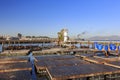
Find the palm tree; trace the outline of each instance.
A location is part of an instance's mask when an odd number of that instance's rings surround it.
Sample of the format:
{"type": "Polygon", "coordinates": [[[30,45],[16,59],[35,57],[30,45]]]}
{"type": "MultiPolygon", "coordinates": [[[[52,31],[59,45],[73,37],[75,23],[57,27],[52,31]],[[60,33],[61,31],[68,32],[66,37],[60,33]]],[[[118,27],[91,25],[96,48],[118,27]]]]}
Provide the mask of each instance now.
{"type": "Polygon", "coordinates": [[[62,32],[58,32],[58,44],[59,44],[64,41],[64,37],[62,32]]]}

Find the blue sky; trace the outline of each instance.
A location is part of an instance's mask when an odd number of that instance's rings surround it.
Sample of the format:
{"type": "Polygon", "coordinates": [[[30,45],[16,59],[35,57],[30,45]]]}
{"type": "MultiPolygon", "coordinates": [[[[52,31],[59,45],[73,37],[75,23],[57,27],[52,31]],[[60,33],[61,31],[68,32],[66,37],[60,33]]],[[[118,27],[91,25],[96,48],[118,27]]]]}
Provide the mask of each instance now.
{"type": "Polygon", "coordinates": [[[3,34],[16,35],[18,32],[23,34],[24,35],[34,35],[38,36],[40,35],[53,37],[57,37],[57,32],[61,30],[63,28],[67,28],[69,31],[69,36],[74,37],[83,32],[87,32],[85,36],[84,34],[84,37],[99,36],[105,36],[116,35],[120,35],[120,0],[0,0],[0,34],[3,34]]]}

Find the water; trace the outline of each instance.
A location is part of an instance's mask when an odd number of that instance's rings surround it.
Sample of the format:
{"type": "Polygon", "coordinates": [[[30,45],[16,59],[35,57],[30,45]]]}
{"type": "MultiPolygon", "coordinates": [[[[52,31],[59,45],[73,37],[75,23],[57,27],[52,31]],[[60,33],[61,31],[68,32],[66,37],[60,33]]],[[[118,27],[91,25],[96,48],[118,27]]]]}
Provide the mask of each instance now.
{"type": "Polygon", "coordinates": [[[11,46],[30,46],[28,45],[37,46],[54,46],[56,44],[54,43],[42,43],[44,44],[40,43],[24,43],[20,44],[11,44],[7,45],[9,44],[4,44],[4,47],[11,46]]]}
{"type": "Polygon", "coordinates": [[[93,47],[93,45],[91,43],[90,45],[86,44],[80,44],[82,45],[78,44],[73,44],[77,47],[80,48],[82,46],[89,46],[90,49],[94,48],[93,47]]]}
{"type": "MultiPolygon", "coordinates": [[[[32,46],[30,45],[35,46],[40,46],[38,47],[45,46],[43,47],[52,46],[50,47],[55,46],[55,43],[42,43],[44,44],[40,43],[25,43],[27,44],[24,43],[22,44],[4,44],[4,47],[11,46],[32,46]]],[[[0,44],[0,53],[2,50],[2,44],[0,44]]]]}

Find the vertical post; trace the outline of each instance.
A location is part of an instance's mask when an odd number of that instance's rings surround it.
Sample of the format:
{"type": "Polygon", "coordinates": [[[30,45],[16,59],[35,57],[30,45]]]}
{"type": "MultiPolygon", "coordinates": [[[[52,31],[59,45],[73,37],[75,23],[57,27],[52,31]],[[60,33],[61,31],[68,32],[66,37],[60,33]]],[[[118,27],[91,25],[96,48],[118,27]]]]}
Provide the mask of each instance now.
{"type": "Polygon", "coordinates": [[[2,52],[4,52],[4,42],[2,42],[2,52]]]}
{"type": "Polygon", "coordinates": [[[15,40],[14,42],[14,51],[16,49],[15,40]]]}
{"type": "Polygon", "coordinates": [[[15,42],[14,40],[14,44],[15,46],[15,42]]]}
{"type": "Polygon", "coordinates": [[[90,50],[90,41],[88,41],[88,46],[90,50]]]}
{"type": "Polygon", "coordinates": [[[44,41],[43,43],[42,41],[42,49],[43,47],[44,41]]]}
{"type": "Polygon", "coordinates": [[[95,49],[95,45],[93,41],[92,45],[92,49],[95,49]]]}
{"type": "Polygon", "coordinates": [[[81,41],[80,43],[80,47],[79,48],[81,47],[81,41]]]}
{"type": "Polygon", "coordinates": [[[107,76],[105,74],[104,76],[104,80],[107,80],[107,76]]]}
{"type": "Polygon", "coordinates": [[[8,46],[10,46],[10,42],[9,40],[8,46]]]}
{"type": "Polygon", "coordinates": [[[20,41],[18,41],[19,43],[19,47],[20,45],[20,41]]]}
{"type": "Polygon", "coordinates": [[[116,52],[118,55],[118,43],[116,41],[116,52]]]}
{"type": "Polygon", "coordinates": [[[86,80],[90,80],[90,77],[87,77],[86,80]]]}
{"type": "Polygon", "coordinates": [[[17,50],[21,49],[20,48],[20,42],[18,40],[18,46],[17,50]]]}

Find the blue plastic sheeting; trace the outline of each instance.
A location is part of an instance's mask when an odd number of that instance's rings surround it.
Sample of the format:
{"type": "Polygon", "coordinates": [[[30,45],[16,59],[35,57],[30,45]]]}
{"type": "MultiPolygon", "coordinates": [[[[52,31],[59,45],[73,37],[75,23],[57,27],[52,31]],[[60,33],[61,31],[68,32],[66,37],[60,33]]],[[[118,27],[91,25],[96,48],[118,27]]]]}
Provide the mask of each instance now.
{"type": "Polygon", "coordinates": [[[105,51],[108,51],[108,45],[105,45],[104,48],[105,51]]]}
{"type": "Polygon", "coordinates": [[[103,45],[102,44],[98,44],[97,43],[96,48],[101,51],[103,49],[103,45]]]}
{"type": "Polygon", "coordinates": [[[118,46],[118,50],[120,51],[120,46],[118,46]]]}
{"type": "Polygon", "coordinates": [[[116,45],[115,44],[111,44],[109,45],[110,49],[111,50],[116,50],[116,45]]]}

